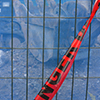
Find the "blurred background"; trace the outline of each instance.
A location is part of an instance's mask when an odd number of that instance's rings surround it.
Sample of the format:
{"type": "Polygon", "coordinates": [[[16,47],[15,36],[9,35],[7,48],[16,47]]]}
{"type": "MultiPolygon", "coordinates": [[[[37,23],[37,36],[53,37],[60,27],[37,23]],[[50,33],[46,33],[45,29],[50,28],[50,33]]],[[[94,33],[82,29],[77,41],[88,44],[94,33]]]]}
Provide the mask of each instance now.
{"type": "MultiPolygon", "coordinates": [[[[91,13],[93,5],[96,0],[0,0],[0,100],[33,100],[43,85],[49,77],[61,59],[84,24],[89,17],[91,13]]],[[[100,41],[100,8],[96,14],[84,38],[76,58],[74,63],[66,79],[62,85],[60,89],[53,99],[54,100],[99,100],[100,98],[100,41]]]]}

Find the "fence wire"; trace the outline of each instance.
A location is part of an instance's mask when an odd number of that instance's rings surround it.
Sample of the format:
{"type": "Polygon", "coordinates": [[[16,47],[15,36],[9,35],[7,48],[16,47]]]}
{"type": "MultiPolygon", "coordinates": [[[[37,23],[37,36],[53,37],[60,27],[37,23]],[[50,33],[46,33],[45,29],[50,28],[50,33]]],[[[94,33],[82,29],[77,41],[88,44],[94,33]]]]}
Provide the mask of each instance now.
{"type": "MultiPolygon", "coordinates": [[[[41,88],[55,68],[64,54],[68,48],[91,13],[94,0],[82,0],[84,1],[78,0],[1,0],[0,3],[0,100],[33,100],[41,88]]],[[[74,63],[66,79],[60,89],[56,95],[52,100],[100,100],[100,70],[99,66],[100,62],[99,60],[100,50],[100,25],[99,10],[93,20],[87,32],[74,63]]]]}

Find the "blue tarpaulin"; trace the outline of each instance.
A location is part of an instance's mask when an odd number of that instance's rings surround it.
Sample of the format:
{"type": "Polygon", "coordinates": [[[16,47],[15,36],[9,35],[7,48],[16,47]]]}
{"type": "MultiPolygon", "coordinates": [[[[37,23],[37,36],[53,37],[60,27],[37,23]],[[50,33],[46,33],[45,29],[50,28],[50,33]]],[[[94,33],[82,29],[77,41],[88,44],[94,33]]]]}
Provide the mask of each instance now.
{"type": "MultiPolygon", "coordinates": [[[[33,100],[41,88],[55,68],[62,57],[65,53],[80,30],[91,13],[93,4],[94,4],[94,0],[28,0],[0,0],[0,100],[33,100]]],[[[100,8],[96,14],[84,38],[74,63],[66,79],[57,94],[53,100],[99,100],[100,98],[100,41],[100,8]]]]}

